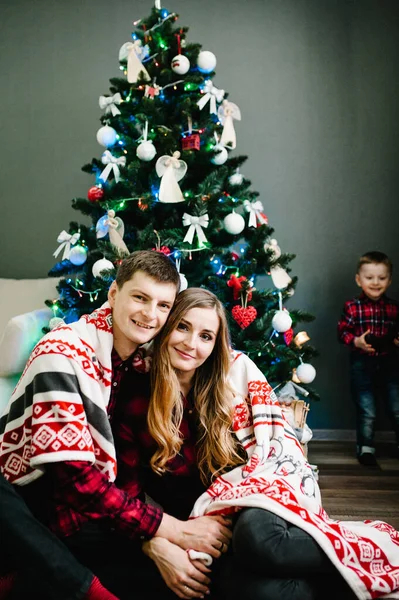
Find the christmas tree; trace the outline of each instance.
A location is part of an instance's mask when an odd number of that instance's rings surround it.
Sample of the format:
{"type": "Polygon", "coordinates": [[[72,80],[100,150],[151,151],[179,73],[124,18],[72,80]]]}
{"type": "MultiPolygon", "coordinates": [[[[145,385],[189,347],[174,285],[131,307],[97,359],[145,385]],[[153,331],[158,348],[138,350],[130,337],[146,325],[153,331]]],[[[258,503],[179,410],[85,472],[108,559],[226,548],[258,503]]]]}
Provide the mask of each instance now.
{"type": "MultiPolygon", "coordinates": [[[[286,309],[285,304],[294,293],[297,280],[289,274],[294,255],[282,253],[274,237],[258,193],[251,189],[251,182],[239,171],[248,157],[236,153],[235,123],[241,120],[240,108],[228,98],[228,93],[214,85],[216,57],[197,43],[189,43],[187,36],[188,28],[177,25],[178,15],[162,7],[157,0],[150,16],[135,22],[131,41],[124,43],[119,52],[119,62],[123,77],[111,79],[110,93],[99,98],[102,115],[97,140],[106,150],[82,169],[96,179],[85,198],[74,198],[73,207],[91,218],[92,227],[71,222],[68,231],[62,231],[58,238],[59,246],[54,254],[58,261],[48,275],[61,277],[58,287],[59,299],[46,302],[55,312],[49,327],[55,326],[60,319],[70,323],[105,302],[108,289],[120,260],[134,250],[151,249],[167,254],[175,263],[181,274],[182,286],[203,286],[214,292],[223,303],[228,314],[233,346],[249,355],[276,387],[292,380],[306,385],[313,380],[316,371],[308,361],[316,353],[306,333],[296,331],[299,323],[314,319],[307,312],[286,309]]],[[[317,397],[317,393],[308,388],[311,397],[317,397]]]]}

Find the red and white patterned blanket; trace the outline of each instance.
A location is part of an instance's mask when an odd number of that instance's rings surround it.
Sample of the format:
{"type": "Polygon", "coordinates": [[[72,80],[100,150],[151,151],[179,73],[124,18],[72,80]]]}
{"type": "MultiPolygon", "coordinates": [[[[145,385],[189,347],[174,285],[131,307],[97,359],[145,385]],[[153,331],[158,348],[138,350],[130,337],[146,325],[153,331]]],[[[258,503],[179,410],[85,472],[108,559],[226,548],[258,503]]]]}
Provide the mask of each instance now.
{"type": "Polygon", "coordinates": [[[246,467],[238,467],[215,480],[207,491],[195,502],[191,517],[207,514],[228,514],[244,507],[254,507],[265,508],[309,533],[325,552],[360,600],[378,598],[399,598],[399,534],[392,526],[380,521],[349,522],[330,519],[322,507],[318,484],[291,427],[285,419],[275,395],[265,378],[253,362],[245,355],[236,353],[230,374],[232,383],[238,393],[234,400],[235,408],[234,431],[248,452],[249,459],[246,467]]]}
{"type": "Polygon", "coordinates": [[[116,458],[112,434],[106,410],[109,401],[112,371],[111,354],[113,343],[111,307],[106,302],[100,309],[70,325],[61,325],[51,331],[40,340],[33,350],[24,371],[0,420],[0,467],[3,474],[12,484],[25,485],[42,475],[46,463],[71,460],[88,461],[95,465],[113,481],[116,475],[116,458]]]}

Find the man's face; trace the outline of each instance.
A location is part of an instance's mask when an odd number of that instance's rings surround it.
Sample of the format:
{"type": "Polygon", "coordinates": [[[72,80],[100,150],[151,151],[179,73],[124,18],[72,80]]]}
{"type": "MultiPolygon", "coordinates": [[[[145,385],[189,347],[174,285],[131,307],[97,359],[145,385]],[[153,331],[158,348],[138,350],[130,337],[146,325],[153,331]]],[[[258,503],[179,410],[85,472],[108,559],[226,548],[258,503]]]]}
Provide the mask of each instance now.
{"type": "Polygon", "coordinates": [[[159,332],[164,325],[175,300],[176,294],[176,286],[172,283],[161,283],[150,277],[142,271],[139,271],[119,289],[115,280],[111,285],[108,295],[108,300],[112,308],[113,320],[114,346],[120,357],[124,360],[130,356],[139,346],[153,339],[159,332]]]}
{"type": "Polygon", "coordinates": [[[390,273],[388,267],[382,263],[371,263],[369,264],[363,264],[356,276],[356,283],[370,299],[377,300],[386,292],[391,282],[390,273]]]}

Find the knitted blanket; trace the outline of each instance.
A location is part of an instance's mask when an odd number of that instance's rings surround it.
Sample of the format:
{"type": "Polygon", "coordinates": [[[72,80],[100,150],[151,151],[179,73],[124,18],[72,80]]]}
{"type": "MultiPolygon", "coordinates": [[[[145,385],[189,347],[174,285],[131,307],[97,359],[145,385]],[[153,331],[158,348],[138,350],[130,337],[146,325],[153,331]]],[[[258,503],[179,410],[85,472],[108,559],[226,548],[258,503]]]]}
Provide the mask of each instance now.
{"type": "Polygon", "coordinates": [[[245,355],[237,353],[230,373],[232,386],[238,391],[234,401],[235,411],[233,429],[247,451],[249,458],[247,465],[238,467],[216,479],[205,493],[198,498],[191,513],[192,517],[208,514],[228,514],[246,507],[257,507],[266,509],[308,532],[325,552],[360,600],[376,598],[399,598],[399,534],[392,526],[380,521],[349,522],[330,519],[322,507],[319,487],[292,428],[284,417],[276,397],[263,375],[252,361],[245,355]]]}
{"type": "Polygon", "coordinates": [[[116,476],[116,459],[113,438],[106,410],[110,396],[112,370],[111,357],[113,342],[111,308],[107,302],[101,308],[89,315],[85,315],[72,325],[61,325],[51,331],[40,340],[32,352],[22,375],[0,420],[0,468],[4,475],[12,484],[25,485],[42,475],[47,463],[77,460],[93,463],[113,481],[116,476]]]}

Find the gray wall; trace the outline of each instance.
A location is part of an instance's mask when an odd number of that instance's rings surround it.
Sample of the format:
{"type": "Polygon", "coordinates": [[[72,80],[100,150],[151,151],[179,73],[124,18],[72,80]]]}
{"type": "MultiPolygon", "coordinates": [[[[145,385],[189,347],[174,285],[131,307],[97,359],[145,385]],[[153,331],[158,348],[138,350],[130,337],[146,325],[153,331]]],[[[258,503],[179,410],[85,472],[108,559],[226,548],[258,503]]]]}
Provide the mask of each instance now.
{"type": "MultiPolygon", "coordinates": [[[[230,99],[239,105],[244,119],[237,126],[240,153],[250,156],[243,170],[260,194],[281,249],[298,255],[291,267],[299,279],[298,290],[287,306],[304,308],[318,317],[308,330],[321,355],[314,363],[319,372],[314,384],[323,400],[312,408],[309,421],[313,428],[353,428],[353,413],[347,387],[347,351],[336,343],[335,325],[345,299],[356,293],[353,268],[360,253],[373,248],[387,252],[399,268],[398,222],[398,192],[399,2],[395,0],[186,0],[172,0],[164,6],[179,13],[181,23],[190,27],[189,38],[218,55],[216,85],[230,91],[230,99]]],[[[69,0],[3,0],[0,30],[1,91],[0,148],[1,157],[0,192],[3,219],[0,237],[0,277],[44,277],[52,266],[57,234],[73,219],[86,220],[71,208],[71,198],[84,195],[93,179],[80,171],[81,166],[102,152],[95,139],[101,113],[97,97],[108,92],[108,78],[120,75],[117,58],[120,46],[131,37],[132,21],[148,14],[152,0],[69,0]]],[[[399,279],[397,275],[391,293],[399,298],[399,279]]]]}

